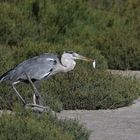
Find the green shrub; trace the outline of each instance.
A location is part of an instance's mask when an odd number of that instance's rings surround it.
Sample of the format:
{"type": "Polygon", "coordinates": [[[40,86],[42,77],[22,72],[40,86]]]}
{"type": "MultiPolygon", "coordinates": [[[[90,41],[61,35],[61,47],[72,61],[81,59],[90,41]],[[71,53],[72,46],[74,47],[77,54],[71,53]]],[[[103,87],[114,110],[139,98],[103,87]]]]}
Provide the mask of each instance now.
{"type": "Polygon", "coordinates": [[[48,91],[44,92],[42,93],[43,99],[43,100],[45,104],[46,105],[50,107],[51,107],[51,109],[57,112],[59,112],[63,110],[63,104],[57,96],[48,95],[47,92],[48,91]]]}
{"type": "Polygon", "coordinates": [[[12,49],[9,49],[9,47],[0,45],[0,76],[4,71],[8,71],[6,70],[13,68],[11,67],[16,64],[15,63],[13,60],[14,58],[13,57],[13,53],[12,49]]]}
{"type": "Polygon", "coordinates": [[[111,2],[108,0],[90,0],[90,3],[86,0],[46,0],[29,0],[19,1],[15,0],[11,2],[10,0],[2,0],[0,3],[0,44],[9,44],[10,46],[14,45],[19,46],[23,46],[24,42],[31,41],[37,43],[49,43],[53,44],[69,46],[76,45],[81,45],[86,47],[93,46],[100,50],[103,55],[105,56],[108,61],[109,68],[114,69],[140,69],[140,60],[139,56],[140,52],[139,45],[140,36],[139,27],[140,20],[139,16],[140,10],[139,4],[139,0],[121,0],[123,1],[112,0],[111,2]]]}
{"type": "MultiPolygon", "coordinates": [[[[140,69],[140,65],[139,62],[140,58],[139,56],[140,52],[139,45],[139,40],[136,36],[138,25],[137,26],[138,21],[134,21],[137,23],[132,23],[132,19],[130,18],[124,17],[120,17],[120,15],[117,15],[111,14],[107,17],[108,19],[105,24],[106,26],[106,27],[103,28],[102,34],[98,34],[94,39],[96,48],[100,50],[101,52],[105,57],[108,61],[109,68],[114,69],[138,69],[136,70],[140,69]],[[107,27],[107,23],[108,24],[112,24],[111,27],[107,27]],[[109,20],[113,23],[108,23],[109,21],[109,20]],[[125,23],[128,22],[127,24],[125,23]]],[[[99,17],[103,16],[107,16],[107,14],[99,13],[98,12],[99,17]]]]}
{"type": "Polygon", "coordinates": [[[32,0],[30,1],[27,0],[23,1],[13,1],[12,3],[9,1],[4,2],[4,1],[0,2],[0,8],[1,6],[0,13],[0,33],[1,31],[0,38],[0,43],[2,43],[12,45],[20,45],[21,42],[27,39],[37,42],[63,43],[68,39],[72,40],[72,38],[73,38],[80,34],[79,32],[83,27],[84,29],[84,25],[88,24],[87,18],[86,18],[89,13],[90,15],[88,4],[85,0],[65,0],[61,1],[59,0],[55,1],[49,0],[32,0]],[[75,28],[79,28],[78,32],[79,33],[75,35],[75,28]],[[80,24],[80,28],[78,27],[80,24]]]}
{"type": "Polygon", "coordinates": [[[64,131],[66,131],[67,133],[67,131],[72,133],[73,135],[74,133],[75,139],[76,140],[84,140],[88,139],[90,132],[85,129],[82,125],[80,126],[81,125],[77,125],[77,121],[75,120],[68,120],[66,121],[65,119],[64,121],[60,121],[60,127],[61,125],[64,129],[64,131]]]}
{"type": "Polygon", "coordinates": [[[48,114],[45,114],[39,115],[28,112],[24,110],[24,112],[16,113],[8,115],[9,114],[3,114],[0,118],[0,139],[5,140],[9,139],[12,140],[18,139],[23,140],[27,139],[30,140],[32,139],[37,140],[41,139],[42,140],[47,140],[45,139],[52,140],[82,140],[88,140],[89,134],[89,132],[76,122],[74,121],[60,121],[48,114]]]}
{"type": "Polygon", "coordinates": [[[138,97],[140,92],[139,83],[138,81],[123,77],[113,75],[107,72],[104,72],[100,70],[95,70],[95,71],[90,68],[86,69],[84,65],[80,65],[72,72],[65,74],[58,75],[53,78],[51,78],[47,81],[43,83],[42,88],[43,89],[45,89],[49,91],[47,93],[52,96],[58,96],[60,100],[63,103],[64,109],[112,109],[121,107],[126,106],[132,103],[134,99],[138,97]]]}
{"type": "Polygon", "coordinates": [[[133,69],[138,70],[140,69],[140,65],[139,63],[140,59],[139,54],[140,54],[139,43],[140,43],[139,38],[139,24],[140,20],[139,16],[140,10],[140,5],[138,0],[121,0],[123,1],[112,0],[111,2],[108,0],[102,0],[98,1],[94,0],[92,6],[93,4],[94,9],[93,10],[93,26],[97,29],[95,30],[96,32],[94,37],[93,35],[93,40],[95,44],[96,48],[98,48],[108,61],[109,68],[114,69],[133,69]]]}
{"type": "Polygon", "coordinates": [[[28,14],[24,14],[22,8],[18,7],[17,5],[5,3],[0,2],[0,43],[3,44],[16,45],[20,43],[22,41],[27,38],[30,38],[32,41],[35,37],[35,35],[37,31],[35,27],[35,25],[34,20],[30,20],[29,16],[28,14]]]}

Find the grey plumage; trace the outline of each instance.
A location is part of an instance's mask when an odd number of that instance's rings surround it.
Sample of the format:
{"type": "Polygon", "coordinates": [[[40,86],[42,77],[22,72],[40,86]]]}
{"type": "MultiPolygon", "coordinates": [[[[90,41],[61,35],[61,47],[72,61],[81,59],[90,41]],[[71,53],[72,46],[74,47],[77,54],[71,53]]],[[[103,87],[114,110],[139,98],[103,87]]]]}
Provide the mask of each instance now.
{"type": "Polygon", "coordinates": [[[18,65],[13,69],[12,69],[4,74],[0,77],[1,81],[2,83],[2,81],[6,81],[10,83],[13,83],[19,81],[19,82],[21,81],[25,82],[24,81],[28,80],[26,74],[30,75],[30,78],[33,80],[40,80],[50,74],[50,72],[52,72],[56,65],[56,64],[58,65],[60,63],[58,58],[57,55],[51,54],[45,53],[47,54],[43,54],[32,58],[24,61],[18,65]]]}

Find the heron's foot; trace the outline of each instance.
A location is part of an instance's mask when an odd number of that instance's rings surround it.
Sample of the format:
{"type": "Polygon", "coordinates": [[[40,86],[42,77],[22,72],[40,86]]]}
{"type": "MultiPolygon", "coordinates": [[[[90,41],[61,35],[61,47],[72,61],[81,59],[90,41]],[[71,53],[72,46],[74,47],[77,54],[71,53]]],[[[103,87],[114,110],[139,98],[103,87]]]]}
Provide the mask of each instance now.
{"type": "Polygon", "coordinates": [[[26,109],[30,108],[34,111],[40,113],[47,112],[51,112],[54,116],[56,113],[48,106],[44,106],[36,104],[26,104],[25,107],[26,109]]]}

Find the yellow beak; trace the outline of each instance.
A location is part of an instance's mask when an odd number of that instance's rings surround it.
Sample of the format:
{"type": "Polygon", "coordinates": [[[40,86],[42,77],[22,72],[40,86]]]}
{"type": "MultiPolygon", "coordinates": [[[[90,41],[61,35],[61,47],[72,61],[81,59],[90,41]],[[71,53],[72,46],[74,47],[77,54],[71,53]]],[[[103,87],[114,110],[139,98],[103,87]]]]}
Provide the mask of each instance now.
{"type": "Polygon", "coordinates": [[[78,59],[90,62],[95,61],[93,59],[89,58],[79,55],[78,58],[78,59]]]}

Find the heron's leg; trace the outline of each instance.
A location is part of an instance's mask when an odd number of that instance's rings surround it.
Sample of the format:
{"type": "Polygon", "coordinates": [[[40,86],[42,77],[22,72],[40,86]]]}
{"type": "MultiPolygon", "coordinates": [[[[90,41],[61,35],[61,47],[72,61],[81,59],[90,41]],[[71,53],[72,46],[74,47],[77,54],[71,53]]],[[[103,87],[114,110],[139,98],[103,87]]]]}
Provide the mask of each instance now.
{"type": "Polygon", "coordinates": [[[31,85],[35,93],[33,96],[33,103],[36,104],[42,105],[43,104],[41,100],[41,96],[36,87],[32,81],[29,75],[27,74],[26,73],[27,78],[31,85]]]}
{"type": "Polygon", "coordinates": [[[33,94],[33,104],[37,104],[36,101],[36,96],[37,95],[33,94]]]}
{"type": "MultiPolygon", "coordinates": [[[[40,81],[35,81],[34,84],[39,93],[40,93],[41,86],[40,85],[40,81]]],[[[44,102],[44,98],[43,100],[41,93],[40,95],[40,99],[41,105],[45,105],[44,102]]],[[[35,95],[35,97],[36,97],[36,96],[35,95]]]]}
{"type": "Polygon", "coordinates": [[[12,82],[12,86],[17,95],[21,100],[24,105],[26,104],[25,101],[22,97],[17,90],[15,86],[17,84],[13,83],[12,82]]]}
{"type": "Polygon", "coordinates": [[[35,104],[27,104],[27,106],[25,107],[29,108],[27,107],[32,107],[32,108],[34,111],[45,112],[51,111],[53,114],[54,115],[56,115],[54,111],[48,106],[43,106],[43,102],[41,98],[41,96],[36,87],[32,81],[29,75],[27,74],[26,73],[27,78],[31,85],[35,93],[33,96],[33,103],[35,104]]]}

